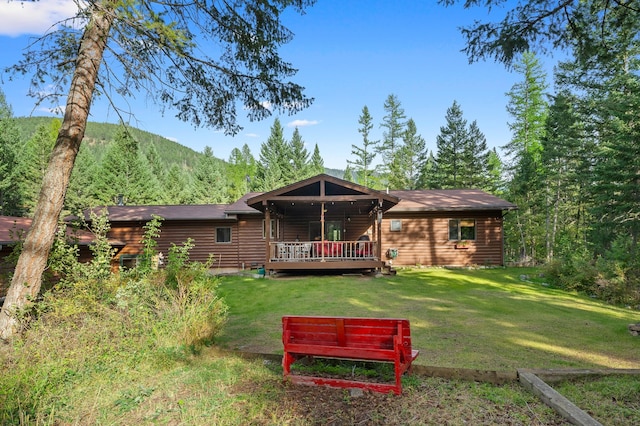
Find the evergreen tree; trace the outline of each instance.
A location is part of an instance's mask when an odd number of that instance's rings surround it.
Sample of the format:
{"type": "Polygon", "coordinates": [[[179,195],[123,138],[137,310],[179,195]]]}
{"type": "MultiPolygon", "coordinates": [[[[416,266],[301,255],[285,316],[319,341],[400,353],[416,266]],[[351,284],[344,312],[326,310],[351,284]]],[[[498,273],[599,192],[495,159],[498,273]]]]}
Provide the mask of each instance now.
{"type": "Polygon", "coordinates": [[[503,168],[502,161],[495,148],[489,151],[487,163],[487,181],[484,190],[492,194],[499,196],[503,196],[504,191],[503,168]]]}
{"type": "Polygon", "coordinates": [[[34,211],[38,198],[49,160],[52,149],[55,143],[56,133],[60,123],[58,119],[53,119],[46,125],[39,125],[30,139],[25,144],[20,154],[18,168],[20,177],[18,189],[23,198],[23,206],[24,210],[27,214],[32,215],[34,211]]]}
{"type": "Polygon", "coordinates": [[[577,110],[577,99],[566,91],[560,93],[553,98],[546,124],[545,136],[542,141],[543,147],[542,156],[546,202],[546,218],[545,223],[547,260],[551,260],[558,249],[566,254],[580,246],[584,247],[584,239],[587,229],[591,227],[590,222],[585,222],[586,210],[583,202],[584,198],[582,194],[589,189],[583,185],[584,181],[580,176],[585,165],[591,163],[591,153],[583,149],[583,144],[586,140],[585,128],[577,110]]]}
{"type": "Polygon", "coordinates": [[[352,173],[350,165],[347,165],[344,172],[343,177],[343,178],[345,181],[354,182],[354,178],[352,173]]]}
{"type": "MultiPolygon", "coordinates": [[[[177,164],[173,164],[170,168],[164,180],[163,184],[162,199],[163,203],[171,205],[180,205],[193,203],[195,201],[191,182],[189,178],[177,164]]],[[[197,169],[193,172],[194,176],[200,173],[197,169]]],[[[194,187],[196,184],[194,181],[194,187]]]]}
{"type": "Polygon", "coordinates": [[[284,186],[288,183],[291,157],[289,147],[284,137],[283,130],[279,119],[275,118],[270,135],[267,141],[261,145],[261,151],[256,173],[256,190],[267,192],[284,186]]]}
{"type": "Polygon", "coordinates": [[[416,189],[419,187],[420,173],[427,156],[425,140],[417,132],[417,128],[413,119],[409,119],[406,124],[406,128],[403,134],[403,144],[397,155],[398,157],[394,163],[397,167],[397,170],[389,176],[390,187],[397,189],[416,189]]]}
{"type": "Polygon", "coordinates": [[[401,104],[396,95],[390,94],[385,101],[383,106],[385,113],[380,127],[384,128],[383,135],[383,139],[377,147],[377,152],[380,153],[383,163],[381,166],[381,173],[386,177],[385,181],[389,182],[390,173],[397,173],[401,166],[395,163],[401,160],[402,156],[398,154],[402,147],[402,139],[406,126],[404,109],[401,106],[401,104]]]}
{"type": "Polygon", "coordinates": [[[230,200],[237,200],[247,193],[251,188],[251,182],[254,180],[257,168],[255,159],[252,154],[248,145],[244,144],[242,149],[234,148],[231,153],[228,163],[227,172],[229,179],[229,196],[230,200]]]}
{"type": "Polygon", "coordinates": [[[99,178],[98,165],[97,167],[96,160],[91,151],[86,145],[82,145],[74,166],[65,200],[65,209],[71,214],[82,216],[85,209],[98,206],[99,200],[94,198],[92,189],[95,180],[99,178]]]}
{"type": "Polygon", "coordinates": [[[166,166],[163,162],[159,154],[155,143],[151,142],[145,155],[150,167],[151,171],[156,178],[159,182],[164,183],[167,171],[166,166]]]}
{"type": "Polygon", "coordinates": [[[374,173],[373,161],[376,155],[375,148],[379,142],[370,139],[370,133],[373,128],[373,119],[370,114],[367,106],[365,105],[359,118],[358,122],[360,126],[357,131],[362,135],[362,146],[352,145],[352,149],[351,154],[355,156],[355,161],[347,160],[348,164],[354,166],[354,170],[359,183],[367,187],[373,187],[374,173]]]}
{"type": "Polygon", "coordinates": [[[223,167],[218,159],[214,158],[213,151],[210,147],[206,146],[200,159],[193,172],[193,185],[192,202],[199,204],[216,204],[228,202],[228,188],[227,181],[223,176],[223,167]]]}
{"type": "Polygon", "coordinates": [[[301,136],[297,127],[294,130],[292,138],[289,145],[290,158],[288,171],[287,184],[293,183],[297,181],[311,177],[309,153],[301,136]]]}
{"type": "Polygon", "coordinates": [[[16,188],[18,187],[19,175],[17,168],[19,149],[19,132],[14,120],[11,107],[7,102],[3,91],[0,88],[0,215],[9,215],[18,216],[23,213],[21,206],[23,204],[22,195],[16,188]]]}
{"type": "Polygon", "coordinates": [[[114,93],[135,97],[142,88],[153,101],[175,108],[178,118],[195,124],[208,126],[234,134],[240,130],[237,120],[237,104],[243,104],[251,120],[269,117],[273,108],[294,113],[308,106],[313,101],[302,94],[303,88],[288,79],[297,71],[279,56],[278,48],[292,39],[292,33],[282,25],[281,19],[287,6],[302,12],[310,3],[305,0],[289,1],[274,0],[267,3],[250,1],[234,5],[205,2],[139,2],[101,1],[77,2],[78,11],[29,45],[22,61],[12,67],[12,72],[31,75],[33,87],[39,88],[51,83],[53,90],[31,92],[42,93],[40,101],[48,97],[57,105],[62,85],[69,84],[64,120],[52,152],[31,227],[25,239],[0,316],[0,338],[7,339],[16,333],[18,321],[16,315],[27,302],[38,295],[48,256],[54,241],[59,218],[77,154],[84,136],[94,93],[114,93]],[[78,32],[78,24],[85,26],[78,32]],[[96,92],[98,82],[102,88],[96,92]]]}
{"type": "Polygon", "coordinates": [[[311,177],[319,174],[325,173],[324,161],[323,161],[319,148],[317,144],[315,144],[314,151],[312,155],[311,162],[311,177]]]}
{"type": "Polygon", "coordinates": [[[418,185],[416,189],[439,189],[439,182],[437,178],[437,161],[434,155],[433,156],[433,151],[429,151],[428,155],[425,161],[424,161],[420,170],[418,185]]]}
{"type": "Polygon", "coordinates": [[[440,134],[436,137],[437,151],[436,164],[433,183],[436,183],[438,189],[453,189],[462,188],[464,185],[463,177],[464,177],[465,160],[463,156],[464,148],[468,138],[467,121],[464,119],[462,111],[458,103],[454,101],[451,107],[447,109],[446,116],[446,126],[440,127],[440,134]]]}
{"type": "Polygon", "coordinates": [[[515,84],[507,94],[509,100],[507,111],[514,120],[508,125],[513,135],[512,139],[504,148],[509,161],[508,165],[510,171],[517,167],[520,160],[525,154],[529,156],[535,167],[539,167],[542,150],[542,139],[544,135],[546,118],[548,111],[548,106],[544,98],[547,87],[546,80],[547,76],[535,55],[529,52],[524,52],[521,61],[514,66],[514,70],[523,75],[523,80],[515,84]]]}
{"type": "Polygon", "coordinates": [[[123,127],[115,136],[115,138],[102,159],[94,185],[94,197],[105,205],[113,205],[121,202],[131,205],[160,204],[162,200],[159,181],[153,176],[149,164],[139,151],[138,142],[133,138],[128,130],[123,127]]]}
{"type": "Polygon", "coordinates": [[[544,172],[542,166],[542,141],[544,137],[548,106],[544,99],[546,87],[546,75],[535,55],[526,52],[519,63],[513,68],[523,76],[522,81],[515,84],[508,93],[509,101],[507,109],[513,120],[509,125],[513,133],[512,140],[504,147],[508,156],[507,169],[510,179],[507,198],[517,205],[519,209],[505,221],[507,250],[521,261],[528,262],[536,262],[546,258],[544,207],[545,201],[541,176],[544,172]]]}
{"type": "Polygon", "coordinates": [[[464,167],[461,171],[463,187],[468,188],[486,189],[489,184],[489,152],[485,136],[480,130],[475,119],[469,126],[466,140],[464,145],[462,154],[464,167]]]}

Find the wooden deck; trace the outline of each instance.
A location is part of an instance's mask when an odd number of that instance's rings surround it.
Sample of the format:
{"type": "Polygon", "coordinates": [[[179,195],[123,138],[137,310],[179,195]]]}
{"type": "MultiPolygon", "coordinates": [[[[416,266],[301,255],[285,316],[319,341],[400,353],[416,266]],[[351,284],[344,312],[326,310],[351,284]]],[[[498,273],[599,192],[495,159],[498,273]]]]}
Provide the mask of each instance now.
{"type": "Polygon", "coordinates": [[[380,269],[384,267],[384,262],[377,253],[377,243],[373,241],[307,241],[303,242],[271,242],[269,248],[269,260],[265,266],[266,270],[321,270],[344,269],[380,269]]]}

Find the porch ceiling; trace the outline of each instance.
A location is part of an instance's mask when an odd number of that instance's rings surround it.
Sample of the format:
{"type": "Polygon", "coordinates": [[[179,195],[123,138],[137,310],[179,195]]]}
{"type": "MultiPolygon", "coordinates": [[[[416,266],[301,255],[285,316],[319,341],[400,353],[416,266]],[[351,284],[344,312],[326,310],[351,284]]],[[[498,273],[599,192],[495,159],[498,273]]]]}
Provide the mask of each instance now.
{"type": "Polygon", "coordinates": [[[367,214],[377,207],[381,207],[384,212],[396,205],[400,200],[396,197],[387,193],[375,190],[327,175],[322,174],[276,190],[258,195],[247,200],[249,206],[264,212],[267,207],[281,214],[299,214],[312,215],[319,214],[323,202],[328,214],[358,215],[367,214]]]}
{"type": "MultiPolygon", "coordinates": [[[[320,217],[322,205],[322,201],[301,199],[291,200],[272,199],[268,201],[268,205],[271,210],[283,215],[315,216],[320,217]]],[[[354,200],[342,201],[338,200],[330,201],[325,201],[325,214],[330,215],[339,215],[349,217],[354,217],[362,215],[368,215],[378,204],[378,200],[364,199],[359,200],[354,200]]]]}

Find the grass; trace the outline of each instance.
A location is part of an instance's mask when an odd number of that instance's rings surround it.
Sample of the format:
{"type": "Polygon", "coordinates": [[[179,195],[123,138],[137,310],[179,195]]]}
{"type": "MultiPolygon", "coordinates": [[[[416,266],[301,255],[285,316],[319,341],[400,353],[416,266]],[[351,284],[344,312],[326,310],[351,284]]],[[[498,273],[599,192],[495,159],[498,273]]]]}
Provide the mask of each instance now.
{"type": "Polygon", "coordinates": [[[640,321],[640,312],[607,305],[597,300],[522,280],[521,275],[536,276],[536,269],[512,269],[471,270],[421,269],[399,271],[398,275],[379,278],[352,276],[314,276],[261,279],[235,276],[224,278],[219,290],[229,307],[229,320],[218,342],[224,347],[262,353],[282,353],[281,332],[281,315],[320,315],[397,317],[408,318],[411,323],[413,346],[422,351],[415,363],[433,366],[490,370],[511,370],[519,368],[637,368],[640,361],[640,340],[627,332],[627,324],[640,321]]]}
{"type": "MultiPolygon", "coordinates": [[[[510,270],[453,271],[435,269],[400,272],[399,276],[374,279],[355,277],[306,277],[265,280],[242,277],[225,277],[218,290],[229,305],[229,321],[215,346],[191,351],[168,337],[159,341],[145,332],[147,326],[160,330],[157,316],[142,327],[145,316],[124,315],[107,294],[105,306],[87,296],[92,291],[110,291],[109,287],[88,288],[76,283],[74,292],[57,294],[54,304],[13,344],[0,344],[0,424],[33,425],[65,424],[84,425],[140,424],[195,425],[319,425],[342,424],[396,425],[405,424],[502,424],[559,425],[567,422],[516,383],[497,385],[434,378],[406,377],[402,396],[367,393],[359,398],[344,390],[283,384],[281,364],[260,359],[250,360],[219,350],[218,345],[258,352],[281,352],[280,316],[285,313],[302,314],[401,316],[411,319],[415,346],[422,350],[419,359],[423,364],[488,369],[500,367],[621,366],[636,362],[639,340],[626,333],[626,323],[640,321],[639,312],[606,306],[597,301],[521,281],[517,276],[534,271],[510,270]],[[567,348],[560,353],[537,345],[512,343],[527,340],[567,348]],[[573,353],[590,353],[589,359],[573,353]]],[[[606,424],[612,418],[615,424],[640,424],[639,379],[626,377],[565,383],[561,391],[606,424]]],[[[328,365],[328,372],[343,373],[344,365],[328,365]]],[[[375,374],[366,365],[362,374],[375,374]]]]}

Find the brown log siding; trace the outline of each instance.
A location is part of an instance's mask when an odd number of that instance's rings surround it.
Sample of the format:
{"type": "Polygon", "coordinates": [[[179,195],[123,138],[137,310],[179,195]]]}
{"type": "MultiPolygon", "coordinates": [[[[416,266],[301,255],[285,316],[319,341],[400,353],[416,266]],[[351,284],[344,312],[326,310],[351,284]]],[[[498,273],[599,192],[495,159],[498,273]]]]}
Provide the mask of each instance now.
{"type": "MultiPolygon", "coordinates": [[[[314,218],[304,217],[288,216],[280,220],[281,228],[281,240],[286,241],[295,241],[297,237],[301,241],[307,241],[312,240],[315,236],[309,234],[309,226],[310,222],[319,222],[321,217],[314,218]]],[[[367,215],[350,217],[350,222],[344,215],[327,215],[324,221],[338,221],[342,223],[343,231],[341,240],[353,241],[357,240],[360,236],[367,233],[367,229],[371,226],[371,220],[367,215]]]]}
{"type": "Polygon", "coordinates": [[[398,248],[398,257],[391,263],[398,266],[432,265],[445,266],[491,265],[503,265],[502,220],[501,212],[496,211],[488,212],[447,212],[387,214],[383,220],[382,227],[382,248],[385,255],[390,248],[398,248]],[[456,249],[454,241],[449,240],[448,229],[448,219],[476,219],[476,241],[469,241],[467,249],[456,249]],[[393,219],[402,219],[402,231],[394,232],[390,231],[390,224],[393,219]]]}

